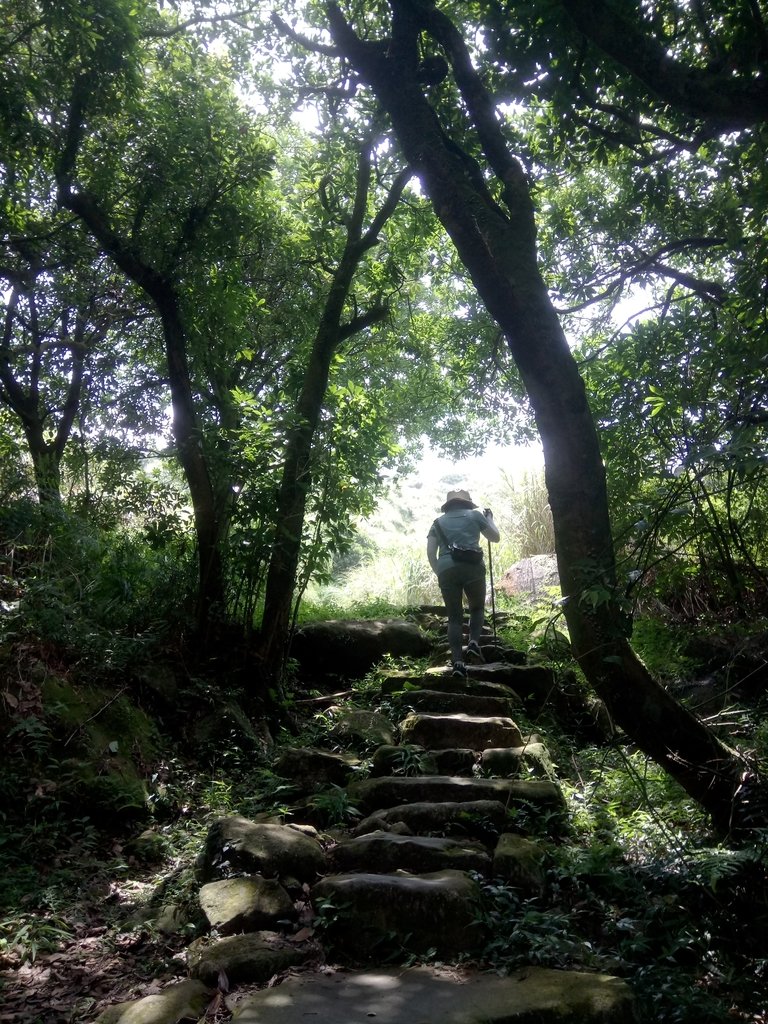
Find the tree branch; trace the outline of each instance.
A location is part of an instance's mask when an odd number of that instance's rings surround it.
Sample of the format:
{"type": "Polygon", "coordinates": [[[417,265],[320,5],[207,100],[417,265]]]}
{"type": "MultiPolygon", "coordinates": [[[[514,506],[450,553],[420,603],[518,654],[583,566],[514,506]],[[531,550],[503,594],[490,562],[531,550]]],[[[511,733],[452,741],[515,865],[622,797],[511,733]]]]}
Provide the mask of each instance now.
{"type": "Polygon", "coordinates": [[[670,105],[691,117],[716,120],[721,130],[739,130],[768,119],[768,83],[765,78],[751,77],[746,74],[734,75],[730,64],[721,70],[715,66],[701,67],[690,66],[670,56],[664,44],[649,34],[649,30],[637,20],[618,13],[621,7],[602,0],[559,0],[581,33],[610,57],[625,68],[651,92],[670,105]]]}
{"type": "Polygon", "coordinates": [[[289,25],[278,14],[272,13],[271,20],[280,33],[309,51],[320,53],[335,58],[340,58],[341,54],[337,47],[329,44],[324,44],[298,32],[289,25]]]}
{"type": "Polygon", "coordinates": [[[383,321],[389,313],[389,306],[385,303],[373,306],[373,307],[364,313],[356,316],[350,321],[345,324],[339,326],[338,339],[339,343],[370,326],[375,323],[383,321]]]}
{"type": "Polygon", "coordinates": [[[229,22],[240,25],[240,27],[248,28],[239,20],[248,16],[259,12],[262,8],[259,5],[222,15],[208,16],[196,16],[163,29],[149,29],[142,32],[142,37],[150,39],[155,38],[171,38],[184,32],[188,29],[201,25],[210,25],[223,24],[229,22]]]}

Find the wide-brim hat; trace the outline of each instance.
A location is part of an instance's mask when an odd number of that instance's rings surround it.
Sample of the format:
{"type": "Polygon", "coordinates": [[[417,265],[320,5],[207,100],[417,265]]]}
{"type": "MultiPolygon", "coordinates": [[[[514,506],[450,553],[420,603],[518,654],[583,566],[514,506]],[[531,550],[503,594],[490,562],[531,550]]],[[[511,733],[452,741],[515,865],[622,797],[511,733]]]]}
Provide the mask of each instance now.
{"type": "Polygon", "coordinates": [[[450,507],[457,506],[455,507],[475,508],[479,507],[473,501],[469,493],[465,490],[456,490],[447,492],[446,502],[441,506],[441,511],[445,512],[450,507]]]}

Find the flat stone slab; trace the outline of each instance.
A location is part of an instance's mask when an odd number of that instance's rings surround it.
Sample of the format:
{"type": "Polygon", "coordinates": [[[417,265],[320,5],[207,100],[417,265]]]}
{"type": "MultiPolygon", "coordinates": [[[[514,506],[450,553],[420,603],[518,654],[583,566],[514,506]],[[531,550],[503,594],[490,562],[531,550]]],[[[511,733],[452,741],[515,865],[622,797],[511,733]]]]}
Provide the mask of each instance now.
{"type": "Polygon", "coordinates": [[[350,873],[327,876],[311,889],[311,899],[322,918],[322,901],[329,900],[334,910],[323,930],[323,942],[360,958],[375,951],[377,956],[393,951],[424,952],[433,948],[439,956],[454,957],[465,951],[477,949],[484,939],[483,929],[478,920],[477,910],[480,893],[477,883],[464,871],[444,870],[422,874],[396,873],[390,874],[350,873]]]}
{"type": "Polygon", "coordinates": [[[365,813],[370,813],[377,809],[412,802],[455,802],[483,800],[500,802],[507,806],[531,805],[545,809],[561,810],[565,806],[562,794],[558,786],[550,781],[441,776],[402,777],[391,776],[368,779],[349,784],[347,790],[351,802],[365,813]]]}
{"type": "Polygon", "coordinates": [[[458,692],[423,689],[407,691],[396,696],[394,703],[400,708],[412,708],[419,711],[443,713],[463,713],[468,715],[505,717],[510,715],[516,705],[519,706],[520,702],[509,697],[484,695],[458,692]]]}
{"type": "Polygon", "coordinates": [[[403,826],[412,834],[427,834],[448,831],[475,838],[484,838],[490,829],[499,831],[506,821],[506,809],[504,804],[497,800],[476,800],[463,802],[439,802],[410,803],[379,810],[358,824],[353,831],[353,835],[364,835],[380,829],[387,831],[403,826]]]}
{"type": "Polygon", "coordinates": [[[331,852],[331,862],[334,869],[342,872],[360,870],[383,872],[391,872],[399,869],[414,873],[432,872],[447,869],[477,872],[486,876],[490,872],[491,858],[482,844],[476,842],[443,837],[405,836],[377,830],[371,833],[343,841],[331,852]]]}
{"type": "Polygon", "coordinates": [[[510,687],[525,701],[535,698],[541,700],[549,696],[555,684],[554,671],[549,667],[538,665],[526,665],[518,666],[502,663],[491,663],[486,665],[468,666],[468,671],[474,679],[502,683],[510,687]]]}
{"type": "Polygon", "coordinates": [[[446,715],[413,713],[400,724],[401,742],[421,745],[428,749],[440,749],[462,747],[480,751],[492,747],[520,747],[523,742],[521,731],[512,719],[505,717],[482,717],[463,714],[452,714],[446,715]]]}
{"type": "MultiPolygon", "coordinates": [[[[554,674],[551,668],[539,665],[516,665],[505,662],[489,662],[484,664],[475,664],[467,663],[468,678],[466,684],[468,686],[482,682],[500,684],[507,686],[524,699],[533,695],[541,695],[550,691],[554,681],[554,674]]],[[[432,678],[450,678],[451,667],[437,667],[428,670],[424,677],[424,684],[433,689],[432,678]]]]}
{"type": "Polygon", "coordinates": [[[305,1024],[309,1021],[343,1024],[519,1024],[637,1024],[631,990],[624,981],[608,975],[590,974],[531,967],[504,978],[481,972],[419,967],[407,969],[375,970],[367,972],[325,972],[321,975],[288,978],[281,986],[251,994],[236,1004],[232,1020],[238,1024],[305,1024]]]}

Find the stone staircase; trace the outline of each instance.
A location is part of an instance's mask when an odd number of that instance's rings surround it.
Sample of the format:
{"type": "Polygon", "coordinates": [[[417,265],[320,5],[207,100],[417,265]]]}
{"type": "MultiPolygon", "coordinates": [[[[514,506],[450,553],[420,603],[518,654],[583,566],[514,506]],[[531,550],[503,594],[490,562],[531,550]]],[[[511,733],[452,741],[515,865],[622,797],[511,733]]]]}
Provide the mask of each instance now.
{"type": "MultiPolygon", "coordinates": [[[[398,712],[397,743],[381,743],[373,753],[370,777],[355,781],[354,759],[325,749],[284,750],[275,770],[311,789],[322,782],[344,787],[344,800],[359,819],[352,826],[321,835],[311,822],[312,800],[308,800],[306,822],[250,821],[240,817],[219,818],[210,829],[199,864],[201,908],[216,938],[197,939],[188,950],[189,979],[144,999],[108,1009],[100,1018],[101,1024],[175,1024],[186,1016],[201,1017],[217,989],[238,1024],[294,1024],[312,1019],[328,1024],[511,1024],[515,1022],[635,1022],[632,993],[622,980],[606,975],[528,967],[503,977],[482,971],[482,950],[490,937],[480,909],[483,879],[493,879],[533,896],[544,886],[545,855],[538,843],[521,832],[558,836],[567,828],[565,804],[546,748],[537,734],[523,735],[512,715],[553,684],[549,670],[499,660],[470,667],[467,680],[451,677],[448,669],[432,668],[419,677],[394,672],[382,681],[382,697],[398,712]]],[[[488,641],[483,650],[498,658],[500,651],[488,641]]]]}

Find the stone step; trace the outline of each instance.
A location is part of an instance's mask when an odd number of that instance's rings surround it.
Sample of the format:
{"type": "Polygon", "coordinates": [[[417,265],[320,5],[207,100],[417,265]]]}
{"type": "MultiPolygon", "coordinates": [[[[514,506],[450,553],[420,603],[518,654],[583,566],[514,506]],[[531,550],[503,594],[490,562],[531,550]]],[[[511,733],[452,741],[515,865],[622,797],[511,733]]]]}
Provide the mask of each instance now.
{"type": "Polygon", "coordinates": [[[413,672],[405,670],[396,670],[390,672],[382,678],[380,686],[380,692],[383,697],[401,691],[409,686],[420,686],[424,675],[420,672],[413,672]]]}
{"type": "Polygon", "coordinates": [[[411,708],[418,711],[442,713],[464,713],[468,715],[494,717],[508,717],[520,703],[519,698],[493,695],[482,695],[444,690],[419,689],[410,690],[396,696],[393,702],[397,708],[411,708]]]}
{"type": "MultiPolygon", "coordinates": [[[[555,677],[552,668],[538,665],[514,665],[507,662],[489,662],[481,665],[467,664],[468,677],[465,686],[492,683],[505,686],[513,691],[524,703],[539,706],[551,697],[555,684],[555,677]]],[[[435,680],[453,681],[452,670],[449,666],[440,666],[427,669],[422,678],[422,687],[436,689],[435,680]]]]}
{"type": "Polygon", "coordinates": [[[187,963],[191,975],[209,985],[216,987],[221,971],[225,973],[229,984],[266,983],[276,974],[303,963],[317,955],[317,948],[311,942],[295,942],[274,931],[260,931],[232,935],[217,941],[210,942],[204,939],[197,939],[187,949],[187,963]]]}
{"type": "Polygon", "coordinates": [[[391,776],[363,780],[349,784],[347,791],[351,804],[367,813],[411,802],[458,803],[477,800],[498,801],[508,807],[524,804],[543,810],[563,810],[565,806],[562,794],[558,786],[550,781],[460,777],[456,776],[425,776],[407,777],[391,776]]]}
{"type": "Polygon", "coordinates": [[[299,882],[312,882],[327,869],[325,854],[312,829],[306,830],[298,826],[273,823],[257,823],[241,816],[233,815],[216,819],[209,828],[198,866],[198,874],[203,882],[229,876],[235,873],[260,874],[266,877],[290,878],[299,882]]]}
{"type": "Polygon", "coordinates": [[[509,777],[519,775],[524,766],[536,776],[556,781],[556,773],[547,747],[542,743],[529,738],[521,747],[491,748],[483,751],[480,760],[480,766],[483,772],[496,777],[509,777]]]}
{"type": "Polygon", "coordinates": [[[523,743],[522,733],[513,720],[507,717],[473,716],[459,713],[446,715],[422,713],[413,713],[400,723],[400,743],[419,745],[431,750],[459,747],[480,751],[493,747],[520,747],[523,743]]]}
{"type": "Polygon", "coordinates": [[[252,993],[236,1001],[232,1024],[305,1024],[309,1020],[339,1024],[441,1024],[538,1024],[546,1021],[561,1024],[637,1024],[631,988],[624,980],[608,975],[528,967],[503,977],[476,970],[425,966],[364,971],[324,971],[322,975],[290,977],[279,986],[252,993]]]}
{"type": "Polygon", "coordinates": [[[276,879],[268,879],[258,875],[248,877],[235,877],[207,883],[199,892],[200,907],[210,926],[223,935],[246,931],[250,932],[277,927],[278,923],[295,917],[294,902],[276,879]]]}
{"type": "Polygon", "coordinates": [[[411,835],[450,834],[495,842],[506,822],[507,815],[505,805],[498,800],[474,800],[470,801],[423,802],[402,804],[378,810],[359,823],[352,831],[354,836],[364,835],[378,830],[393,831],[411,835]]]}
{"type": "Polygon", "coordinates": [[[469,950],[479,948],[486,936],[477,919],[477,906],[480,894],[478,884],[465,872],[454,869],[422,874],[396,873],[392,874],[350,873],[327,876],[311,889],[311,899],[322,920],[322,904],[327,901],[334,908],[322,927],[322,942],[342,952],[353,952],[356,958],[369,954],[375,950],[383,956],[392,951],[418,953],[433,949],[439,957],[454,957],[469,950]]]}
{"type": "Polygon", "coordinates": [[[330,852],[331,869],[341,872],[362,871],[387,873],[401,869],[416,874],[451,869],[466,871],[475,871],[483,875],[489,875],[491,867],[491,858],[485,847],[478,842],[442,837],[407,836],[377,830],[371,833],[342,841],[330,852]]]}
{"type": "Polygon", "coordinates": [[[479,758],[478,752],[467,748],[448,748],[440,750],[428,751],[418,745],[396,746],[381,746],[372,754],[371,775],[375,777],[394,775],[408,776],[423,775],[473,775],[479,758]]]}
{"type": "Polygon", "coordinates": [[[355,769],[359,764],[359,759],[349,754],[341,754],[312,747],[283,747],[274,766],[274,773],[282,778],[293,780],[302,785],[310,792],[319,786],[328,785],[337,785],[342,786],[354,775],[355,769]]]}
{"type": "Polygon", "coordinates": [[[407,684],[396,677],[388,677],[383,680],[381,686],[381,696],[386,697],[396,694],[406,694],[409,689],[426,689],[443,692],[476,694],[483,696],[505,697],[515,701],[520,699],[512,688],[502,683],[475,679],[468,675],[466,678],[452,676],[451,670],[442,667],[430,669],[414,678],[409,678],[407,684]]]}
{"type": "MultiPolygon", "coordinates": [[[[532,695],[538,696],[549,692],[554,684],[554,673],[551,668],[538,665],[523,665],[517,666],[504,662],[490,662],[482,665],[467,665],[468,677],[474,680],[504,684],[512,689],[524,699],[532,695]]],[[[448,674],[450,670],[446,667],[443,672],[448,674]]]]}

